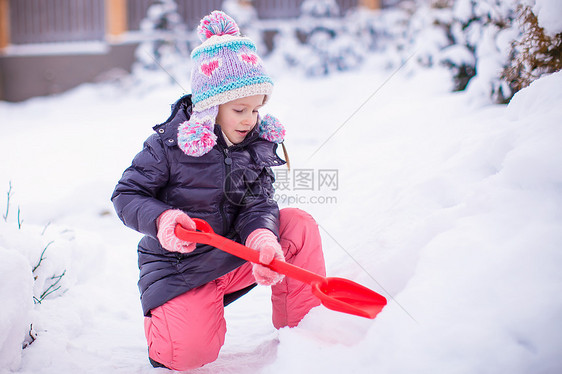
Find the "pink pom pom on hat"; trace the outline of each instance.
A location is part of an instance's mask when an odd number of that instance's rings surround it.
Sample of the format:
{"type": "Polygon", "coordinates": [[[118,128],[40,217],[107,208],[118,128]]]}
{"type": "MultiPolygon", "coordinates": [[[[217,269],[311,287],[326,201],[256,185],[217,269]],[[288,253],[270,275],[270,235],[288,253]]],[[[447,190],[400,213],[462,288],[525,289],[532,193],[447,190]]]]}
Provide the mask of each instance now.
{"type": "Polygon", "coordinates": [[[285,135],[285,130],[284,126],[280,123],[278,119],[271,115],[267,114],[264,118],[258,121],[259,131],[259,136],[264,139],[274,143],[283,143],[285,135]]]}
{"type": "Polygon", "coordinates": [[[218,36],[227,35],[236,36],[240,36],[240,32],[238,26],[232,18],[223,12],[219,11],[215,11],[202,19],[197,29],[198,35],[201,41],[203,42],[215,35],[218,36]]]}

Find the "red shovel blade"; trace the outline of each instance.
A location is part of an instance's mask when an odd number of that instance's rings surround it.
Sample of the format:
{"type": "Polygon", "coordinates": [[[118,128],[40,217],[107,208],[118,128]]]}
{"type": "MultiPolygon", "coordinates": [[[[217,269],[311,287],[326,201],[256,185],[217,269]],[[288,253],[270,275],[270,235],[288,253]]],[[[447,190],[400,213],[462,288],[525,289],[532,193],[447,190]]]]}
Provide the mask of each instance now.
{"type": "MultiPolygon", "coordinates": [[[[313,293],[321,302],[324,306],[332,310],[359,316],[373,319],[387,303],[386,298],[379,294],[359,284],[347,279],[334,277],[324,277],[283,261],[273,260],[269,265],[265,265],[277,272],[310,285],[313,293]]],[[[176,226],[175,233],[178,238],[186,241],[207,244],[253,263],[259,263],[259,252],[214,233],[213,229],[206,221],[194,218],[198,231],[187,230],[180,225],[176,226]]]]}
{"type": "Polygon", "coordinates": [[[312,291],[314,295],[320,299],[323,305],[329,309],[367,318],[374,319],[387,303],[386,298],[379,294],[359,284],[347,279],[335,277],[327,277],[323,283],[312,283],[312,291]]]}

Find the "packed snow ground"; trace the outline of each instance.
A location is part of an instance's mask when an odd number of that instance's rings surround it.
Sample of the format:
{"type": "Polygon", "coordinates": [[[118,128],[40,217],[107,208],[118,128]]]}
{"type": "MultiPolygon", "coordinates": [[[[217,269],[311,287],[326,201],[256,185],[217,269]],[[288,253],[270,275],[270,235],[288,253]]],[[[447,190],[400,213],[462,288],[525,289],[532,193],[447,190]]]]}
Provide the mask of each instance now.
{"type": "MultiPolygon", "coordinates": [[[[544,77],[516,95],[509,105],[480,106],[481,101],[464,93],[449,94],[449,77],[442,71],[428,71],[412,76],[402,71],[384,84],[391,72],[365,69],[361,72],[336,75],[328,79],[304,79],[278,74],[274,96],[262,112],[275,114],[287,127],[287,143],[294,171],[337,170],[338,186],[316,184],[311,190],[279,189],[280,204],[297,206],[310,212],[318,221],[323,238],[329,275],[350,278],[387,296],[389,304],[374,321],[316,308],[296,328],[277,331],[271,326],[268,288],[260,287],[227,308],[228,333],[226,343],[217,361],[192,373],[562,373],[560,329],[562,322],[562,250],[562,126],[562,73],[544,77]]],[[[166,373],[163,369],[152,369],[148,363],[137,287],[136,244],[141,236],[121,224],[108,200],[117,181],[151,131],[151,126],[166,119],[170,105],[183,91],[174,85],[147,89],[127,85],[99,84],[82,86],[66,94],[14,104],[0,103],[0,196],[5,196],[12,184],[8,218],[0,221],[0,373],[43,374],[110,373],[166,373]],[[65,269],[61,289],[34,306],[31,295],[38,296],[65,269]],[[20,354],[21,341],[32,323],[37,338],[20,354]],[[46,247],[44,261],[31,273],[46,247]]],[[[0,210],[5,214],[7,200],[0,199],[0,210]]]]}

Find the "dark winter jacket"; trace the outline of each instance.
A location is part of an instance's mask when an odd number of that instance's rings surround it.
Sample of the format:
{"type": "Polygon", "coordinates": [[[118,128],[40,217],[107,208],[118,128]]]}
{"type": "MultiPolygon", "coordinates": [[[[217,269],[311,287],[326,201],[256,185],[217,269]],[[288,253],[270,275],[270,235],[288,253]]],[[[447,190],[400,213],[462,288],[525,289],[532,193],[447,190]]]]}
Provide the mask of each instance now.
{"type": "Polygon", "coordinates": [[[191,217],[201,218],[210,223],[216,233],[243,243],[252,231],[259,228],[266,228],[278,235],[278,207],[273,198],[273,176],[270,167],[285,163],[276,154],[277,145],[259,137],[256,127],[241,144],[227,147],[219,126],[215,125],[217,144],[207,153],[199,157],[188,156],[177,146],[178,126],[189,118],[191,111],[190,95],[182,98],[172,106],[172,115],[164,123],[154,127],[156,133],[147,139],[141,152],[137,154],[130,167],[126,169],[111,197],[118,215],[125,225],[145,234],[138,246],[140,275],[139,286],[144,315],[149,315],[150,310],[183,293],[217,278],[242,265],[244,261],[215,248],[199,244],[194,252],[186,254],[167,251],[161,247],[157,239],[156,219],[164,211],[170,209],[181,209],[191,217]]]}

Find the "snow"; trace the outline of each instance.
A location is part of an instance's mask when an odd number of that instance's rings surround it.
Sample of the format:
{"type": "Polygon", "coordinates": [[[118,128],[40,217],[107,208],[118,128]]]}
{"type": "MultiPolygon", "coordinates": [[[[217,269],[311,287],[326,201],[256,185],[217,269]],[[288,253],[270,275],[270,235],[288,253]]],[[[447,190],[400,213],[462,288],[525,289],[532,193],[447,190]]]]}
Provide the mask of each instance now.
{"type": "Polygon", "coordinates": [[[468,24],[472,16],[473,11],[472,7],[473,7],[471,0],[459,0],[453,3],[453,13],[456,19],[460,21],[465,24],[468,24]]]}
{"type": "Polygon", "coordinates": [[[529,6],[537,17],[538,21],[540,27],[544,28],[546,33],[553,37],[557,34],[562,32],[562,3],[557,0],[520,0],[520,3],[525,6],[529,6]]]}
{"type": "Polygon", "coordinates": [[[23,340],[26,333],[25,328],[30,324],[28,315],[32,305],[32,300],[29,296],[33,285],[32,279],[28,275],[31,271],[30,267],[26,259],[18,252],[0,247],[0,255],[2,259],[0,263],[0,274],[2,274],[2,287],[0,287],[0,299],[7,301],[3,303],[3,314],[0,320],[0,367],[4,367],[15,369],[19,366],[21,359],[20,352],[23,340]]]}
{"type": "Polygon", "coordinates": [[[536,0],[533,7],[533,11],[537,16],[539,25],[545,29],[546,33],[553,36],[557,34],[562,32],[562,3],[557,0],[536,0]]]}
{"type": "MultiPolygon", "coordinates": [[[[275,95],[262,112],[275,114],[287,127],[287,143],[293,170],[338,170],[338,189],[284,190],[289,197],[306,197],[297,205],[317,218],[322,235],[329,275],[351,279],[383,294],[390,302],[374,321],[316,307],[296,328],[276,331],[270,323],[269,290],[261,286],[225,309],[229,333],[218,360],[192,373],[503,373],[561,373],[559,327],[562,323],[562,273],[558,270],[562,259],[562,177],[560,143],[562,139],[562,72],[544,77],[515,95],[509,105],[481,105],[466,93],[449,93],[449,73],[435,69],[408,74],[405,68],[387,81],[392,72],[368,68],[378,64],[375,60],[366,62],[362,70],[319,79],[306,79],[270,68],[276,82],[275,95]],[[335,197],[320,204],[311,197],[335,197]]],[[[154,125],[168,117],[169,107],[184,91],[175,85],[137,86],[125,80],[121,83],[83,85],[67,93],[14,104],[0,102],[1,157],[0,170],[0,197],[12,186],[8,219],[0,219],[0,353],[0,373],[42,374],[107,373],[166,373],[149,365],[137,286],[136,244],[141,236],[121,224],[108,199],[123,170],[127,167],[154,125]],[[62,288],[36,305],[32,301],[49,283],[49,276],[63,273],[62,288]],[[32,325],[36,338],[25,350],[19,350],[32,325]],[[47,245],[43,263],[32,273],[47,245]]],[[[0,201],[0,210],[4,215],[7,201],[0,201]]]]}

